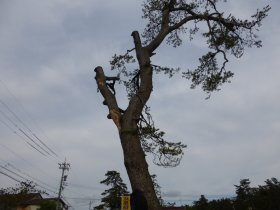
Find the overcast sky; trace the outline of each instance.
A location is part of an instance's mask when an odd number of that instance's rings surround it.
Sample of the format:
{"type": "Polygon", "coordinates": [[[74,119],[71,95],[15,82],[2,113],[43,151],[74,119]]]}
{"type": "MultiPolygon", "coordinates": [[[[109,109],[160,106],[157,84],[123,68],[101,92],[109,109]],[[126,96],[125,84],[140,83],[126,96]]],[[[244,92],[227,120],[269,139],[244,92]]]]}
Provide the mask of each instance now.
{"type": "MultiPolygon", "coordinates": [[[[68,185],[62,194],[73,208],[83,210],[88,209],[90,200],[97,204],[105,187],[99,184],[108,170],[118,170],[129,187],[128,179],[123,164],[122,150],[115,125],[106,118],[108,111],[102,104],[103,99],[97,91],[93,69],[98,65],[103,66],[108,75],[116,75],[109,68],[109,61],[113,54],[125,52],[134,46],[130,35],[133,30],[142,30],[145,22],[141,17],[141,1],[121,0],[50,0],[46,1],[30,0],[0,0],[0,161],[1,171],[19,180],[23,179],[10,171],[37,182],[53,191],[50,196],[54,196],[57,191],[61,174],[57,164],[66,160],[72,165],[68,175],[68,185]],[[45,149],[44,156],[28,144],[39,147],[24,135],[25,133],[45,149]],[[54,152],[41,145],[36,136],[54,152]]],[[[278,0],[230,0],[222,7],[239,17],[249,17],[258,8],[270,4],[272,9],[264,22],[259,34],[264,46],[259,49],[248,49],[241,59],[231,59],[228,68],[236,73],[231,83],[223,86],[221,91],[213,94],[209,100],[205,100],[206,94],[199,88],[193,90],[189,89],[190,83],[176,75],[171,80],[162,75],[155,75],[155,86],[149,103],[157,127],[165,131],[168,138],[183,142],[188,145],[181,163],[178,167],[165,169],[154,166],[148,157],[151,174],[156,174],[165,200],[184,204],[198,198],[202,193],[208,198],[216,198],[222,196],[234,196],[234,185],[244,178],[250,178],[253,186],[262,185],[266,179],[273,177],[279,178],[280,170],[279,152],[280,148],[280,81],[279,61],[280,51],[280,18],[279,14],[280,4],[278,0]]],[[[190,42],[186,36],[186,42],[179,48],[173,48],[164,44],[152,59],[153,63],[186,69],[198,65],[198,59],[205,50],[201,38],[190,42]]],[[[0,173],[0,187],[14,186],[17,182],[0,173]]],[[[123,88],[118,88],[119,103],[124,107],[127,103],[123,88]]]]}

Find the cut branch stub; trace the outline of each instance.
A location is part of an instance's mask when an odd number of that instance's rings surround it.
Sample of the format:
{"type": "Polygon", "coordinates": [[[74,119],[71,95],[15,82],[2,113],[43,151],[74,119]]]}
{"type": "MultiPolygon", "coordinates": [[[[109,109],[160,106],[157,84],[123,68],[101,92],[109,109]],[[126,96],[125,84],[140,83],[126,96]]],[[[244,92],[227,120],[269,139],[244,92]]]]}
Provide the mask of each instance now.
{"type": "Polygon", "coordinates": [[[95,68],[94,71],[96,72],[96,76],[95,78],[97,82],[98,87],[100,90],[100,87],[105,85],[106,81],[106,78],[103,71],[102,67],[99,66],[95,68]]]}
{"type": "Polygon", "coordinates": [[[102,67],[99,66],[94,69],[94,70],[96,73],[96,77],[95,77],[97,84],[98,88],[100,91],[104,99],[105,103],[106,104],[103,104],[108,106],[110,118],[113,120],[119,131],[121,130],[121,113],[117,103],[115,95],[111,92],[106,83],[107,80],[117,80],[117,77],[106,77],[105,75],[102,67]]]}

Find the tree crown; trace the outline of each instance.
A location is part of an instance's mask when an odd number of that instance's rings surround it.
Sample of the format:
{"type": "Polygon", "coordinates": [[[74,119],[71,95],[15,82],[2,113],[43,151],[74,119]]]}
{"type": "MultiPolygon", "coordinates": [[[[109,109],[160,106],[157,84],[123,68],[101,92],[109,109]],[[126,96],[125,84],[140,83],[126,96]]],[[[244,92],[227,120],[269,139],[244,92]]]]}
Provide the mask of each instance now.
{"type": "Polygon", "coordinates": [[[155,163],[164,167],[175,166],[179,164],[183,154],[183,149],[187,146],[180,142],[176,143],[167,141],[163,138],[165,133],[156,128],[150,112],[150,108],[146,104],[152,90],[152,72],[168,74],[171,78],[175,73],[180,72],[180,68],[175,67],[165,67],[155,64],[151,61],[151,57],[155,54],[156,49],[165,41],[174,47],[178,47],[186,40],[185,35],[191,40],[200,34],[205,41],[208,48],[207,52],[199,58],[199,65],[194,69],[188,69],[182,72],[182,77],[191,81],[191,89],[200,85],[207,95],[209,99],[211,92],[219,90],[221,85],[230,81],[234,74],[232,71],[226,69],[226,65],[229,61],[229,56],[239,58],[243,55],[245,47],[260,47],[263,45],[257,35],[257,31],[261,25],[263,19],[267,16],[270,6],[266,6],[252,15],[250,20],[244,19],[240,19],[231,14],[226,14],[218,8],[226,1],[216,0],[145,0],[143,4],[143,18],[147,20],[147,24],[142,34],[143,41],[136,30],[132,34],[134,41],[135,47],[122,55],[114,55],[110,63],[112,70],[116,69],[120,72],[117,77],[105,77],[97,67],[96,70],[98,77],[108,81],[113,81],[108,86],[111,90],[112,95],[108,95],[103,91],[105,98],[104,104],[108,106],[112,113],[108,117],[113,119],[118,128],[121,129],[120,122],[120,117],[127,112],[136,113],[134,117],[138,120],[137,124],[138,126],[137,131],[132,131],[138,134],[141,140],[142,147],[145,152],[153,154],[155,163]],[[130,102],[127,109],[115,112],[119,109],[116,101],[114,85],[116,80],[125,85],[130,102]],[[137,60],[139,65],[135,67],[131,64],[137,60]],[[130,53],[136,51],[136,57],[130,53]]]}

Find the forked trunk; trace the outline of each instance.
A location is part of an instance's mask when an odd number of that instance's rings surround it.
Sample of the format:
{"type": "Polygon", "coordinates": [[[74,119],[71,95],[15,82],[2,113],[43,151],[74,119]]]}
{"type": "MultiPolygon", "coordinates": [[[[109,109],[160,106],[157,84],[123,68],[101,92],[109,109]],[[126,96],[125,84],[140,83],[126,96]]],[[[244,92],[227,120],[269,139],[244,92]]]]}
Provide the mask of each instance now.
{"type": "Polygon", "coordinates": [[[143,149],[142,150],[141,142],[138,130],[137,123],[141,115],[143,108],[148,100],[152,91],[152,69],[150,61],[150,56],[149,51],[142,47],[140,37],[137,31],[134,31],[132,34],[134,40],[136,55],[139,65],[140,70],[139,73],[139,77],[140,81],[139,88],[136,93],[131,99],[128,107],[123,115],[121,119],[121,129],[119,130],[124,156],[124,162],[130,181],[134,196],[140,196],[135,200],[141,201],[136,204],[136,210],[146,210],[144,209],[153,210],[160,210],[161,208],[160,204],[156,195],[151,177],[148,170],[148,166],[143,149]]]}
{"type": "Polygon", "coordinates": [[[97,85],[104,99],[103,104],[108,106],[109,110],[108,118],[113,120],[118,129],[124,154],[124,162],[130,181],[133,192],[133,194],[137,201],[135,210],[160,210],[161,207],[155,192],[152,180],[148,170],[148,165],[145,158],[145,154],[142,148],[137,123],[140,119],[142,111],[148,100],[152,91],[152,67],[150,61],[150,53],[146,48],[142,47],[140,36],[136,30],[132,34],[134,40],[136,55],[139,65],[139,82],[140,80],[139,88],[135,94],[130,100],[129,104],[126,110],[121,113],[115,96],[108,88],[106,81],[111,80],[116,80],[119,78],[113,77],[106,77],[103,71],[102,67],[95,67],[97,85]]]}

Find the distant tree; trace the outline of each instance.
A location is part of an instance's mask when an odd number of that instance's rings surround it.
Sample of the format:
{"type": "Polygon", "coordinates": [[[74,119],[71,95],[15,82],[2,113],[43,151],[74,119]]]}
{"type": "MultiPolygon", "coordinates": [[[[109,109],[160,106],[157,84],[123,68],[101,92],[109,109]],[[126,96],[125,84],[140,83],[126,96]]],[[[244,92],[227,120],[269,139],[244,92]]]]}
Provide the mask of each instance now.
{"type": "Polygon", "coordinates": [[[57,203],[54,201],[45,200],[41,202],[40,207],[38,210],[57,210],[57,203]]]}
{"type": "Polygon", "coordinates": [[[275,178],[270,178],[272,179],[268,179],[265,181],[265,185],[261,186],[257,186],[259,187],[255,189],[255,192],[253,197],[253,201],[255,209],[256,210],[264,210],[262,209],[269,210],[280,210],[280,182],[275,178]]]}
{"type": "MultiPolygon", "coordinates": [[[[223,0],[145,0],[143,4],[143,18],[147,19],[147,24],[141,37],[138,31],[132,32],[134,47],[122,55],[114,55],[111,64],[111,69],[116,69],[120,71],[117,77],[106,76],[101,66],[95,67],[97,86],[104,99],[103,104],[107,106],[109,110],[108,118],[113,120],[118,130],[118,134],[120,138],[124,156],[124,161],[133,191],[140,191],[144,193],[150,210],[157,210],[161,208],[154,189],[152,180],[148,170],[148,165],[145,158],[147,152],[154,155],[156,164],[166,167],[173,167],[179,164],[183,154],[183,149],[187,146],[180,142],[176,143],[164,140],[164,133],[155,127],[147,103],[153,89],[153,73],[163,73],[172,76],[179,71],[179,68],[164,67],[154,63],[151,58],[164,40],[169,44],[175,47],[180,46],[184,40],[192,40],[200,32],[208,48],[207,52],[199,60],[198,68],[181,73],[184,78],[191,80],[191,88],[201,85],[208,96],[211,92],[219,90],[222,84],[230,81],[234,73],[225,68],[229,60],[229,54],[238,58],[242,56],[246,47],[261,47],[262,45],[256,34],[263,20],[267,15],[271,7],[267,6],[252,15],[250,20],[243,20],[231,14],[220,10],[220,4],[227,1],[223,0]],[[117,81],[125,85],[128,93],[128,106],[124,110],[119,106],[116,96],[115,85],[117,81]],[[137,60],[139,65],[132,65],[137,60]],[[183,37],[186,33],[188,37],[183,37]],[[134,51],[135,55],[130,54],[134,51]]],[[[174,84],[170,83],[171,89],[174,84]]]]}
{"type": "Polygon", "coordinates": [[[14,187],[1,188],[0,191],[0,209],[9,210],[13,207],[20,201],[24,198],[26,194],[33,193],[47,194],[46,192],[41,190],[37,189],[37,184],[31,181],[27,181],[25,182],[21,182],[14,187]],[[17,196],[12,196],[15,195],[17,196]]]}
{"type": "Polygon", "coordinates": [[[201,196],[198,201],[194,201],[193,206],[196,210],[207,210],[208,205],[208,201],[204,195],[201,195],[201,196]]]}
{"type": "Polygon", "coordinates": [[[188,205],[185,205],[185,209],[188,210],[192,210],[193,209],[192,206],[188,205]]]}
{"type": "Polygon", "coordinates": [[[31,181],[27,181],[23,182],[17,183],[15,187],[9,187],[0,189],[0,193],[13,194],[19,194],[36,193],[47,194],[46,191],[40,190],[38,188],[37,184],[35,182],[31,181]]]}
{"type": "Polygon", "coordinates": [[[235,209],[232,200],[228,198],[223,198],[221,199],[208,201],[204,195],[201,195],[201,196],[198,201],[194,201],[192,206],[187,205],[185,206],[186,210],[230,210],[235,209]]]}
{"type": "Polygon", "coordinates": [[[126,185],[123,181],[121,177],[119,172],[115,171],[109,171],[105,174],[106,178],[99,183],[109,186],[110,188],[104,191],[101,195],[103,196],[101,200],[101,204],[93,208],[96,210],[104,209],[104,208],[112,210],[115,209],[119,209],[121,206],[121,195],[129,193],[126,185]]]}
{"type": "Polygon", "coordinates": [[[238,185],[234,185],[236,189],[236,192],[235,190],[237,197],[238,198],[236,199],[245,200],[249,197],[248,196],[252,194],[252,190],[250,186],[250,180],[248,179],[242,179],[241,181],[240,179],[240,184],[238,185]]]}
{"type": "Polygon", "coordinates": [[[250,179],[241,179],[239,185],[234,185],[236,189],[236,197],[232,199],[226,198],[215,200],[208,201],[205,196],[201,196],[199,200],[194,202],[192,206],[186,206],[186,210],[232,210],[280,210],[280,182],[276,178],[266,179],[265,185],[260,185],[254,188],[250,187],[250,179]]]}
{"type": "Polygon", "coordinates": [[[156,177],[158,177],[154,174],[152,175],[151,176],[153,183],[153,184],[155,191],[155,192],[159,201],[161,205],[161,206],[165,206],[165,203],[162,197],[162,194],[160,185],[159,185],[157,180],[156,177]]]}
{"type": "Polygon", "coordinates": [[[209,202],[208,205],[207,210],[234,210],[234,208],[233,201],[231,199],[225,198],[221,198],[223,199],[214,200],[209,202]]]}
{"type": "Polygon", "coordinates": [[[235,206],[236,210],[240,210],[253,208],[254,204],[253,203],[253,198],[255,190],[256,189],[251,188],[250,185],[250,180],[248,179],[244,179],[240,180],[240,185],[234,185],[236,189],[236,195],[235,206]]]}
{"type": "Polygon", "coordinates": [[[264,200],[269,200],[267,205],[266,208],[267,209],[273,210],[274,209],[280,210],[280,182],[275,178],[270,178],[272,179],[268,179],[264,182],[267,184],[261,188],[261,186],[259,192],[261,195],[262,191],[262,189],[266,189],[264,191],[266,190],[266,194],[265,192],[267,198],[264,200]]]}

